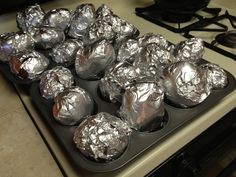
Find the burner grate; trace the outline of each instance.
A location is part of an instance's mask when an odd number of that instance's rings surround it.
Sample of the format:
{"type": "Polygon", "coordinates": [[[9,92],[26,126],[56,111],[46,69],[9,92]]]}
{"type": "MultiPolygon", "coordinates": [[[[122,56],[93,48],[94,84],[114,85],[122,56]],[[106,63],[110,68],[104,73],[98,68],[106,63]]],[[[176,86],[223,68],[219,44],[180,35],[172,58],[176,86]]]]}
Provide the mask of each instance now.
{"type": "Polygon", "coordinates": [[[175,18],[178,20],[172,21],[164,18],[166,14],[165,10],[162,9],[156,4],[150,6],[142,8],[135,8],[136,15],[141,17],[153,23],[163,27],[173,32],[178,33],[182,33],[184,37],[190,38],[194,36],[189,32],[219,32],[219,35],[215,36],[217,37],[210,42],[204,41],[205,46],[215,51],[233,59],[236,60],[236,53],[220,48],[218,44],[231,48],[236,48],[236,43],[235,39],[236,35],[236,30],[230,30],[228,26],[220,22],[223,20],[228,20],[232,28],[236,29],[236,17],[229,14],[228,10],[222,15],[219,13],[223,10],[220,8],[209,8],[207,7],[201,10],[208,15],[205,16],[197,13],[187,13],[167,12],[171,14],[171,16],[180,16],[180,18],[175,18]],[[188,20],[182,20],[186,18],[191,20],[187,24],[183,23],[188,20]],[[213,28],[209,26],[214,25],[213,28]]]}

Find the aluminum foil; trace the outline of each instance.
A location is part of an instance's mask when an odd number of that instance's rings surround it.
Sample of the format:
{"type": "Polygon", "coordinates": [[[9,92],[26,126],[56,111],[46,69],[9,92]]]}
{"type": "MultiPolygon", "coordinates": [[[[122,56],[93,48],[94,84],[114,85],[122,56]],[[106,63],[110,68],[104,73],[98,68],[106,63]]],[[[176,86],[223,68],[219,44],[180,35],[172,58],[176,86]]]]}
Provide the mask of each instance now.
{"type": "Polygon", "coordinates": [[[134,38],[138,36],[139,34],[139,30],[132,24],[126,21],[115,15],[110,15],[112,16],[105,16],[104,19],[111,25],[113,32],[114,30],[115,36],[115,43],[119,43],[128,38],[134,38]]]}
{"type": "Polygon", "coordinates": [[[18,75],[18,77],[24,80],[29,79],[31,80],[36,79],[46,70],[49,64],[49,60],[42,54],[38,52],[34,51],[25,54],[20,57],[13,57],[9,62],[11,70],[14,74],[18,75]]]}
{"type": "Polygon", "coordinates": [[[30,34],[25,32],[16,32],[12,33],[5,33],[0,35],[0,61],[6,62],[10,60],[12,56],[19,55],[23,53],[29,52],[29,51],[33,50],[34,46],[34,41],[30,34]]]}
{"type": "Polygon", "coordinates": [[[134,84],[135,80],[139,77],[139,70],[130,64],[125,62],[121,62],[115,65],[114,65],[106,71],[105,76],[100,80],[99,87],[101,93],[103,97],[108,98],[110,101],[115,102],[121,102],[123,93],[124,93],[125,89],[134,84]]]}
{"type": "Polygon", "coordinates": [[[151,128],[150,123],[159,118],[159,119],[163,117],[165,112],[164,109],[164,101],[163,103],[164,95],[164,91],[162,86],[161,83],[157,82],[146,82],[142,83],[139,83],[133,86],[126,90],[123,96],[122,103],[120,110],[120,114],[122,119],[126,122],[127,122],[130,127],[135,129],[138,130],[142,130],[145,126],[145,130],[148,130],[146,126],[149,125],[151,128]]]}
{"type": "Polygon", "coordinates": [[[77,86],[75,86],[75,87],[67,89],[57,95],[54,100],[55,104],[53,106],[53,115],[55,119],[59,122],[64,125],[74,125],[80,122],[82,119],[84,117],[92,114],[94,107],[94,103],[89,94],[83,89],[77,86]]]}
{"type": "Polygon", "coordinates": [[[135,39],[128,39],[124,41],[120,46],[117,53],[117,61],[122,62],[127,61],[125,62],[133,63],[133,62],[137,57],[140,52],[140,47],[138,41],[135,39]]]}
{"type": "Polygon", "coordinates": [[[206,71],[194,64],[189,62],[178,62],[165,69],[164,70],[164,84],[167,97],[171,102],[179,106],[184,107],[189,107],[194,106],[202,102],[210,95],[211,91],[211,86],[208,85],[206,71]]]}
{"type": "Polygon", "coordinates": [[[94,21],[88,29],[86,40],[86,43],[90,44],[102,39],[106,39],[110,42],[112,43],[114,39],[115,35],[114,31],[113,31],[112,27],[109,23],[102,19],[99,18],[94,21]]]}
{"type": "Polygon", "coordinates": [[[139,45],[143,47],[144,47],[149,44],[154,43],[171,52],[173,50],[174,46],[175,45],[170,44],[163,36],[159,34],[147,33],[146,34],[138,38],[139,45]]]}
{"type": "Polygon", "coordinates": [[[138,67],[143,71],[145,75],[149,75],[149,76],[153,75],[155,78],[155,75],[162,75],[163,69],[171,64],[175,63],[176,61],[175,57],[167,50],[162,46],[156,43],[149,43],[151,44],[147,44],[141,51],[139,56],[137,57],[136,58],[133,64],[134,64],[134,66],[138,67]]]}
{"type": "Polygon", "coordinates": [[[70,23],[71,15],[71,11],[65,8],[60,8],[58,9],[53,9],[46,13],[43,19],[43,25],[60,29],[60,30],[64,31],[69,27],[70,23]]]}
{"type": "Polygon", "coordinates": [[[70,27],[68,33],[69,36],[75,38],[83,38],[86,33],[88,28],[93,21],[94,21],[95,17],[95,9],[94,5],[90,4],[82,4],[77,7],[72,16],[70,27]]]}
{"type": "Polygon", "coordinates": [[[103,4],[99,7],[98,8],[96,12],[96,18],[104,18],[105,16],[109,16],[114,14],[112,11],[107,5],[103,4]]]}
{"type": "Polygon", "coordinates": [[[200,66],[205,69],[207,72],[207,78],[208,82],[212,87],[213,88],[223,88],[227,86],[228,82],[227,74],[226,73],[219,65],[211,63],[206,63],[208,64],[204,64],[200,66]]]}
{"type": "Polygon", "coordinates": [[[52,48],[56,45],[64,41],[65,39],[65,35],[63,31],[56,28],[50,27],[40,27],[42,28],[37,28],[31,29],[31,31],[30,32],[33,37],[35,41],[36,46],[43,49],[48,49],[52,48]]]}
{"type": "Polygon", "coordinates": [[[39,86],[40,88],[41,95],[45,98],[48,99],[54,98],[56,96],[61,92],[65,90],[66,88],[70,88],[74,83],[74,79],[72,74],[70,70],[66,68],[61,66],[58,66],[44,72],[41,77],[39,86]]]}
{"type": "Polygon", "coordinates": [[[104,39],[95,43],[90,47],[90,46],[82,50],[78,50],[75,62],[75,66],[76,72],[79,76],[80,77],[84,79],[96,79],[100,78],[102,74],[108,66],[109,67],[115,60],[115,55],[113,47],[108,41],[104,39]]]}
{"type": "Polygon", "coordinates": [[[100,19],[99,18],[105,21],[106,21],[106,23],[110,25],[115,36],[114,37],[114,41],[115,43],[119,43],[128,38],[131,37],[135,38],[136,37],[139,35],[139,30],[132,24],[122,19],[113,13],[111,9],[105,5],[101,5],[96,12],[97,16],[97,19],[100,19]]]}
{"type": "Polygon", "coordinates": [[[204,53],[204,44],[202,39],[198,38],[192,38],[181,42],[178,44],[176,46],[173,53],[174,53],[175,57],[180,61],[184,61],[195,62],[195,63],[199,61],[202,57],[204,53]]]}
{"type": "Polygon", "coordinates": [[[82,40],[68,39],[54,47],[52,50],[51,56],[53,61],[55,61],[57,63],[71,64],[75,60],[77,51],[82,48],[83,48],[83,42],[82,40]]]}
{"type": "Polygon", "coordinates": [[[129,142],[129,137],[131,133],[131,129],[120,119],[114,116],[104,112],[102,112],[95,115],[88,117],[79,125],[75,131],[73,139],[75,143],[77,148],[79,149],[82,154],[89,158],[99,162],[110,161],[115,159],[119,157],[125,150],[129,142]]]}
{"type": "Polygon", "coordinates": [[[23,11],[18,12],[16,16],[16,20],[18,28],[22,30],[23,31],[27,31],[29,28],[34,27],[40,27],[42,24],[45,13],[44,10],[38,5],[36,4],[28,7],[23,11]]]}

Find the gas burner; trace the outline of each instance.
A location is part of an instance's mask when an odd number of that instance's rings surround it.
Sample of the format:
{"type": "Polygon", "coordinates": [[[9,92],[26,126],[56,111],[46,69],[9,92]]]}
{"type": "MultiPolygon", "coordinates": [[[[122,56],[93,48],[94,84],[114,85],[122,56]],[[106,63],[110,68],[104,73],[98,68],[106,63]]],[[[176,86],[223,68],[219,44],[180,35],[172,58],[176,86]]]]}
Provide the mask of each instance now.
{"type": "Polygon", "coordinates": [[[217,43],[230,48],[236,48],[236,30],[233,30],[229,31],[225,33],[218,34],[215,38],[215,39],[212,43],[214,46],[217,43]]]}
{"type": "Polygon", "coordinates": [[[162,19],[167,22],[174,23],[182,23],[186,22],[191,21],[193,17],[191,15],[185,14],[179,14],[169,13],[165,13],[162,15],[162,19]]]}
{"type": "MultiPolygon", "coordinates": [[[[150,6],[142,8],[137,8],[135,9],[136,15],[137,15],[149,21],[165,28],[171,31],[178,33],[183,33],[187,32],[191,30],[198,30],[202,28],[204,26],[213,22],[209,21],[210,19],[218,16],[221,10],[220,8],[205,8],[201,10],[211,16],[210,18],[205,18],[201,15],[199,15],[193,12],[178,12],[173,10],[169,10],[163,9],[158,6],[158,4],[155,4],[150,6]],[[179,25],[177,27],[170,24],[168,22],[174,23],[179,25]],[[189,23],[188,25],[183,24],[186,22],[190,22],[189,23]],[[201,22],[204,21],[204,23],[201,22]]],[[[223,26],[219,25],[218,29],[206,29],[206,31],[212,30],[213,31],[217,30],[223,32],[228,30],[223,26]]]]}
{"type": "Polygon", "coordinates": [[[207,47],[215,51],[233,59],[236,60],[236,56],[235,52],[236,46],[236,16],[230,15],[226,9],[225,14],[221,8],[210,8],[206,7],[196,12],[182,11],[181,12],[173,8],[171,9],[164,9],[157,5],[159,4],[154,4],[147,7],[135,9],[136,15],[141,17],[153,23],[163,27],[173,32],[177,33],[181,33],[185,38],[200,37],[203,33],[204,45],[207,47]],[[216,36],[214,40],[214,36],[216,36]]]}

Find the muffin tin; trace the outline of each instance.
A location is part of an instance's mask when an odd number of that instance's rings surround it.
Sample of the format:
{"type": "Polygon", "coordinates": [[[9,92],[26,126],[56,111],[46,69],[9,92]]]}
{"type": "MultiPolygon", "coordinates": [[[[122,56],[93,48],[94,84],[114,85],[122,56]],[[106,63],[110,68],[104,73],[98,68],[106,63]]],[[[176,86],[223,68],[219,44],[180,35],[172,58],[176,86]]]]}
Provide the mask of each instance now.
{"type": "MultiPolygon", "coordinates": [[[[128,146],[122,155],[113,161],[107,162],[96,162],[89,159],[82,155],[73,142],[73,134],[76,126],[64,126],[57,122],[53,117],[52,112],[53,100],[47,100],[41,96],[39,89],[39,82],[33,82],[30,91],[30,95],[33,103],[42,115],[42,118],[58,142],[60,146],[77,170],[82,168],[92,172],[106,172],[113,171],[120,168],[151,147],[157,144],[183,126],[189,123],[214,106],[218,102],[236,88],[236,79],[228,72],[226,72],[228,77],[228,84],[224,89],[213,90],[209,97],[203,103],[191,108],[179,108],[169,104],[166,100],[164,107],[165,107],[166,114],[163,119],[158,118],[157,121],[160,127],[156,130],[140,132],[135,131],[131,134],[128,146]]],[[[117,112],[121,104],[117,103],[112,103],[103,98],[99,93],[98,88],[99,80],[88,81],[79,78],[75,73],[74,68],[70,67],[71,70],[75,77],[75,84],[89,92],[95,102],[94,114],[104,111],[117,116],[117,112]]],[[[203,59],[202,62],[206,62],[203,59]]]]}

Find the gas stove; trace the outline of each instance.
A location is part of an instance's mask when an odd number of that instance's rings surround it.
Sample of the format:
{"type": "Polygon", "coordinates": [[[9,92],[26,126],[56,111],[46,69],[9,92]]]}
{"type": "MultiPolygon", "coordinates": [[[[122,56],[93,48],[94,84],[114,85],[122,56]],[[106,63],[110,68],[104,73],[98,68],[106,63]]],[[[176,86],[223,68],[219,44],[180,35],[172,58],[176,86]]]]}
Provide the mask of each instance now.
{"type": "Polygon", "coordinates": [[[136,15],[137,15],[151,22],[167,29],[175,33],[179,33],[185,37],[189,38],[196,37],[202,38],[204,40],[205,46],[215,51],[233,59],[236,60],[236,16],[232,13],[224,9],[217,7],[206,7],[196,12],[171,12],[167,12],[158,5],[158,3],[145,7],[135,9],[136,15]]]}

